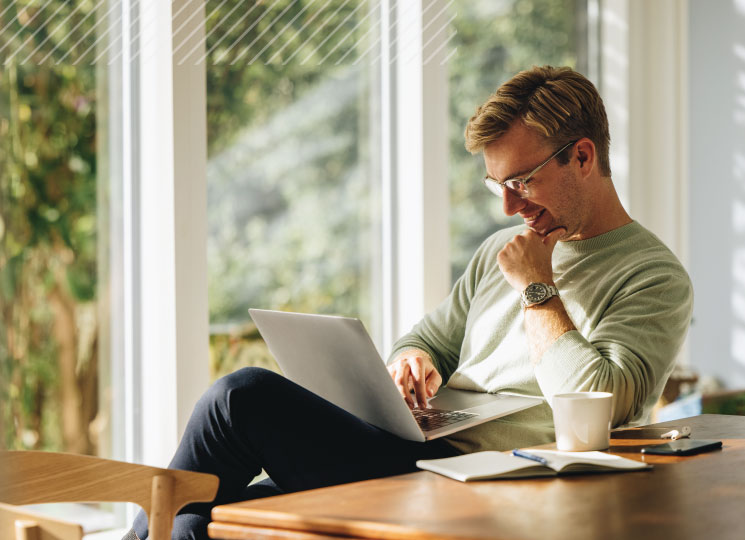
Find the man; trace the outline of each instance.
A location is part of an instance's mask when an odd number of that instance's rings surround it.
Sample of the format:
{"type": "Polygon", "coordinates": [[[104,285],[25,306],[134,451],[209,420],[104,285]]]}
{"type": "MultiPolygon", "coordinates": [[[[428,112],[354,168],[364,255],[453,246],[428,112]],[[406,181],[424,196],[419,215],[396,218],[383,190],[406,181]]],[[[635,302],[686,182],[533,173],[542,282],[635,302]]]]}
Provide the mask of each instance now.
{"type": "MultiPolygon", "coordinates": [[[[483,151],[487,174],[485,185],[501,198],[507,215],[519,214],[526,224],[498,232],[484,242],[447,299],[395,345],[389,370],[404,399],[421,407],[445,380],[452,387],[488,392],[507,391],[549,398],[560,391],[605,390],[614,393],[614,425],[643,423],[662,390],[691,317],[692,289],[687,275],[673,254],[655,237],[628,216],[619,201],[610,178],[608,125],[602,101],[591,83],[571,69],[545,67],[522,72],[499,88],[468,122],[465,145],[472,153],[483,151]]],[[[198,402],[170,467],[218,474],[221,484],[214,503],[187,506],[175,520],[173,538],[204,538],[212,505],[412,471],[417,459],[445,457],[482,449],[504,449],[553,441],[553,426],[550,405],[539,406],[433,441],[419,443],[400,439],[366,423],[278,375],[261,369],[246,368],[217,381],[198,402]],[[247,486],[263,468],[271,480],[247,486]]],[[[147,538],[147,522],[142,513],[125,539],[147,538]]]]}
{"type": "MultiPolygon", "coordinates": [[[[526,224],[498,232],[484,242],[447,299],[394,346],[395,359],[388,368],[404,397],[412,403],[407,387],[412,386],[421,407],[445,379],[451,387],[487,392],[508,391],[551,398],[555,393],[596,390],[614,393],[613,425],[644,424],[668,377],[692,315],[692,288],[688,276],[674,255],[652,234],[630,218],[619,201],[611,179],[609,159],[609,131],[603,103],[592,83],[571,69],[543,67],[522,72],[503,85],[470,119],[466,132],[466,148],[473,153],[483,151],[487,174],[485,184],[501,198],[506,215],[520,215],[526,224]],[[533,288],[545,293],[545,299],[523,301],[533,288]]],[[[553,440],[552,414],[548,403],[457,434],[447,440],[464,452],[539,444],[553,440]]]]}

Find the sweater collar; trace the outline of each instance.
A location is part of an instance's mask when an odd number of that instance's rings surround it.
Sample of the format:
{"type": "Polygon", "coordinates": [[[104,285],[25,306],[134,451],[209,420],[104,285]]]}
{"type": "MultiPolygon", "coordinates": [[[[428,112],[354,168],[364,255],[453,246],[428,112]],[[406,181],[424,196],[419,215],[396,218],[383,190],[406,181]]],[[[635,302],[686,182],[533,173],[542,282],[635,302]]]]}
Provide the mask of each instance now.
{"type": "Polygon", "coordinates": [[[583,240],[570,241],[564,242],[558,242],[555,249],[562,252],[571,253],[587,253],[614,246],[624,241],[638,233],[642,227],[635,221],[597,236],[583,240]]]}

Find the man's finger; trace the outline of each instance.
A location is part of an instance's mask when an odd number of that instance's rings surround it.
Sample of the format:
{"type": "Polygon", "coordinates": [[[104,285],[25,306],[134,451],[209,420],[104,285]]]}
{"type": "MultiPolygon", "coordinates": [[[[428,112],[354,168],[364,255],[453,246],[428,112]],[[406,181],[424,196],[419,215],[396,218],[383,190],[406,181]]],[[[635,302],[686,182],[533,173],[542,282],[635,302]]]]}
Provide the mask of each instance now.
{"type": "Polygon", "coordinates": [[[394,380],[403,398],[410,407],[415,406],[409,391],[410,383],[410,369],[407,363],[403,362],[399,370],[397,370],[397,375],[394,380]]]}
{"type": "Polygon", "coordinates": [[[436,370],[432,370],[427,379],[427,393],[428,397],[433,397],[436,393],[442,383],[442,378],[436,370]]]}
{"type": "Polygon", "coordinates": [[[415,406],[415,402],[411,395],[412,383],[412,379],[410,366],[406,363],[405,363],[402,370],[402,382],[404,389],[404,398],[408,405],[412,408],[415,406]]]}
{"type": "Polygon", "coordinates": [[[414,384],[414,391],[420,408],[426,408],[427,404],[427,395],[425,379],[425,374],[423,368],[423,361],[421,358],[417,358],[409,363],[414,384]]]}
{"type": "Polygon", "coordinates": [[[564,234],[566,234],[566,228],[560,227],[549,232],[543,239],[543,244],[553,248],[555,245],[564,234]]]}

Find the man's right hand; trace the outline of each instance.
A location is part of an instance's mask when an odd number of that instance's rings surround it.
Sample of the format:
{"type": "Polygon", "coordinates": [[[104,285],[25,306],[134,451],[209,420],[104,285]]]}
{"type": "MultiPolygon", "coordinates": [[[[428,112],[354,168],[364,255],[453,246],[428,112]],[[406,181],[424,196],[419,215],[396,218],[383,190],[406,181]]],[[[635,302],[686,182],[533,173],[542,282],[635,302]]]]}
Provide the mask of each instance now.
{"type": "Polygon", "coordinates": [[[418,404],[419,408],[427,408],[427,399],[435,395],[442,383],[442,378],[436,369],[429,354],[421,350],[414,349],[401,352],[387,368],[400,393],[408,405],[413,408],[418,404]],[[412,389],[415,394],[412,398],[412,389]]]}

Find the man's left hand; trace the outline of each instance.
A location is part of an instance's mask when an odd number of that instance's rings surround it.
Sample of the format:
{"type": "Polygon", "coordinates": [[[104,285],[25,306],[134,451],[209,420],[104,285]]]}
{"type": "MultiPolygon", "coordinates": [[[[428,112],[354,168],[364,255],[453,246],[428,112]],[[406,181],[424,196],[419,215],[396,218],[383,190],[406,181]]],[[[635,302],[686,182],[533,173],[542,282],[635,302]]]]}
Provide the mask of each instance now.
{"type": "Polygon", "coordinates": [[[498,264],[505,278],[512,287],[519,291],[523,291],[532,282],[553,283],[552,254],[557,241],[566,233],[566,228],[559,228],[553,230],[544,236],[530,229],[516,236],[504,246],[498,255],[498,264]]]}

